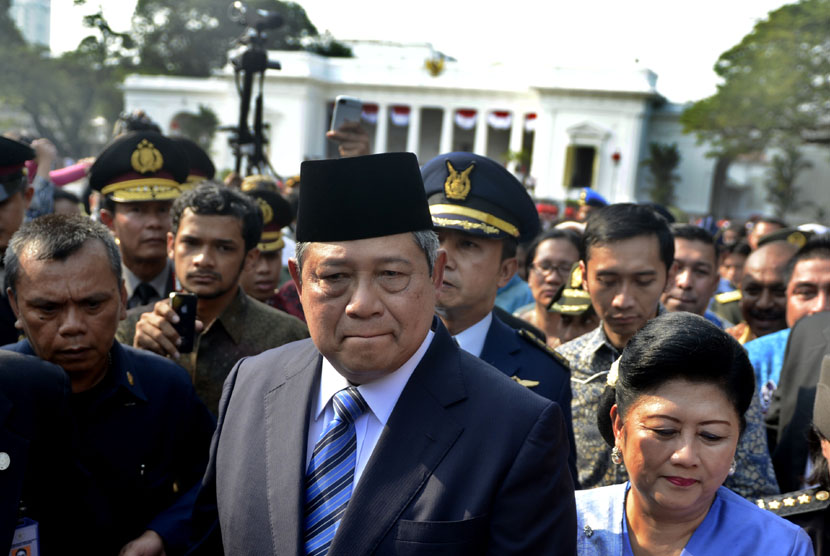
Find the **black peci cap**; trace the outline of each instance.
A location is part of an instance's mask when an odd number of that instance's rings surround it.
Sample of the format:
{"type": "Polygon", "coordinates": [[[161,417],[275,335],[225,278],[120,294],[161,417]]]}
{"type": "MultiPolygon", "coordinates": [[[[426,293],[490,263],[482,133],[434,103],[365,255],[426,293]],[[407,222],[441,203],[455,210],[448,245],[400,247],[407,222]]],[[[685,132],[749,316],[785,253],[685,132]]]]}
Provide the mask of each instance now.
{"type": "Polygon", "coordinates": [[[432,225],[416,156],[411,153],[385,153],[349,158],[302,162],[301,179],[296,235],[298,242],[335,242],[371,238],[432,229],[432,225]]]}
{"type": "Polygon", "coordinates": [[[537,235],[540,229],[539,219],[534,202],[521,183],[506,168],[489,158],[465,152],[453,152],[435,157],[424,166],[422,173],[434,227],[457,229],[474,235],[497,239],[512,237],[521,242],[531,239],[537,235]]]}
{"type": "Polygon", "coordinates": [[[25,190],[28,184],[24,169],[25,162],[35,158],[35,152],[30,146],[15,140],[0,136],[0,202],[4,201],[16,193],[25,190]]]}
{"type": "Polygon", "coordinates": [[[89,181],[91,187],[118,202],[165,200],[175,199],[180,194],[180,185],[187,179],[189,166],[187,155],[173,140],[153,131],[138,131],[122,135],[113,140],[97,158],[90,170],[89,181]]]}

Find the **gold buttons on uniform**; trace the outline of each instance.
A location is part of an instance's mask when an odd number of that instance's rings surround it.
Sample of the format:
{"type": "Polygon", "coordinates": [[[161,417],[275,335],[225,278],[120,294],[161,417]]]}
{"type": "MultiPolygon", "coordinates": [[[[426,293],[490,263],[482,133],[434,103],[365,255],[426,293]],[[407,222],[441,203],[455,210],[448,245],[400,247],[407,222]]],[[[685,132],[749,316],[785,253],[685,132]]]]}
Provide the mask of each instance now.
{"type": "Polygon", "coordinates": [[[830,499],[830,493],[824,490],[819,490],[815,495],[816,499],[823,501],[828,500],[829,497],[830,499]]]}

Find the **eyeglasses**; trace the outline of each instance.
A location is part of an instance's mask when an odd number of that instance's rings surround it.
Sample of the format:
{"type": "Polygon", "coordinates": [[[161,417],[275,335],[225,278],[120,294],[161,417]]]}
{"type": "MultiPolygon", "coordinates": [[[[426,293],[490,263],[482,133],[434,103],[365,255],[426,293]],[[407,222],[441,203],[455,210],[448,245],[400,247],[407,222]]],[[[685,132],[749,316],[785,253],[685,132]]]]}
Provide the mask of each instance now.
{"type": "Polygon", "coordinates": [[[572,263],[568,263],[554,264],[547,261],[543,261],[539,263],[532,263],[531,267],[534,271],[543,276],[548,276],[555,271],[560,277],[566,278],[569,275],[573,265],[572,263]]]}

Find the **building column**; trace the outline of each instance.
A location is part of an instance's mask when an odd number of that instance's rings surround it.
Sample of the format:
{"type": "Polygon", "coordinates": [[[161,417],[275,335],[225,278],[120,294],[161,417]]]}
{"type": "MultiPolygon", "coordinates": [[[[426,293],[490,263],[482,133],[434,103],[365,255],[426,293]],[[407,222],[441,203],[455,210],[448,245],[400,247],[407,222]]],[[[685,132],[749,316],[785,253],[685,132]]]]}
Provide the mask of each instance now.
{"type": "Polygon", "coordinates": [[[410,112],[409,123],[407,133],[407,143],[406,150],[415,154],[418,155],[420,145],[421,117],[421,106],[410,106],[410,112]]]}
{"type": "Polygon", "coordinates": [[[389,121],[388,106],[385,104],[378,103],[378,109],[377,122],[374,145],[374,153],[385,153],[387,149],[388,125],[389,121]]]}
{"type": "Polygon", "coordinates": [[[441,131],[441,136],[439,146],[439,154],[442,154],[452,152],[454,128],[454,116],[455,108],[451,107],[444,107],[441,131]]]}
{"type": "Polygon", "coordinates": [[[476,154],[483,156],[487,156],[488,123],[486,118],[487,114],[485,110],[477,109],[473,151],[476,154]]]}
{"type": "MultiPolygon", "coordinates": [[[[514,111],[512,113],[512,124],[510,132],[509,145],[509,150],[513,152],[518,153],[522,148],[524,132],[524,115],[523,111],[514,111]]],[[[508,170],[514,174],[518,165],[517,161],[513,160],[508,165],[508,170]]]]}

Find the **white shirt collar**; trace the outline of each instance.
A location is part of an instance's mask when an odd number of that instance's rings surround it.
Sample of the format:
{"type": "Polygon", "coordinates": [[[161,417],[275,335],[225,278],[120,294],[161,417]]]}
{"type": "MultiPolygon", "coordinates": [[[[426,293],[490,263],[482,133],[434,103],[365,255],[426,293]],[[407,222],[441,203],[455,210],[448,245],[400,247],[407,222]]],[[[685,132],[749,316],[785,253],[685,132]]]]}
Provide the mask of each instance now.
{"type": "MultiPolygon", "coordinates": [[[[168,280],[172,271],[171,264],[171,260],[167,258],[167,262],[162,272],[161,272],[148,283],[155,288],[159,295],[163,297],[166,289],[168,280]]],[[[142,281],[127,267],[122,263],[123,276],[128,299],[134,294],[135,289],[142,281]]]]}
{"type": "Polygon", "coordinates": [[[454,338],[462,349],[478,357],[480,357],[493,317],[490,311],[482,320],[465,330],[454,336],[454,338]]]}
{"type": "MultiPolygon", "coordinates": [[[[390,415],[410,377],[429,347],[434,336],[434,332],[430,329],[421,345],[408,361],[395,371],[373,381],[358,386],[358,390],[364,398],[372,412],[381,424],[385,426],[390,415]]],[[[318,419],[335,393],[349,386],[348,380],[338,372],[324,356],[322,364],[321,382],[318,397],[313,415],[314,419],[318,419]]]]}

